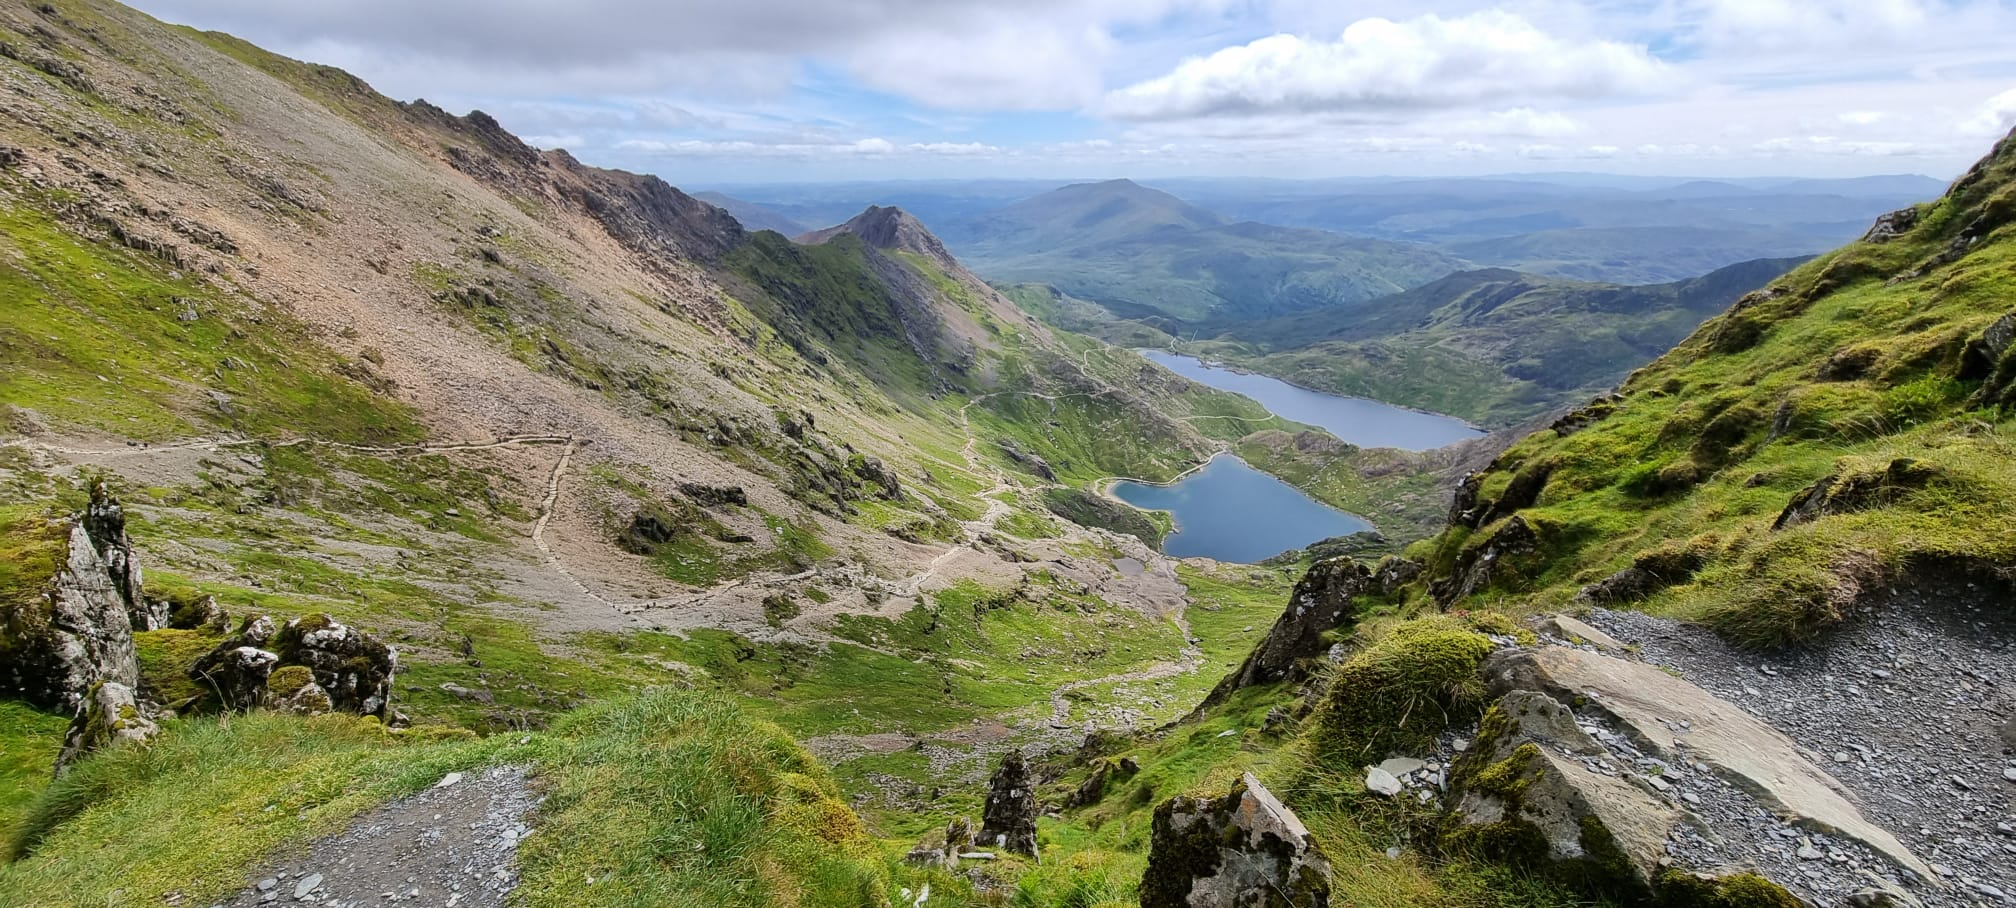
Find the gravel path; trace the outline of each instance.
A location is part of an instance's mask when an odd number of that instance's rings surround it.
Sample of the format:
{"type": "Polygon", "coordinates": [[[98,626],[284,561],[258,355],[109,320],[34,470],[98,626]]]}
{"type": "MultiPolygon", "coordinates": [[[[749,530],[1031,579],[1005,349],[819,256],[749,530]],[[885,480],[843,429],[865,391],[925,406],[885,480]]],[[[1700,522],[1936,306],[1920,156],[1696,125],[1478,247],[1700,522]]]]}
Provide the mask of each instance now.
{"type": "MultiPolygon", "coordinates": [[[[1893,832],[1940,875],[1948,891],[1914,890],[1931,904],[2016,906],[2016,759],[2001,734],[2016,710],[2016,610],[2005,588],[1955,576],[1895,588],[1851,622],[1809,645],[1780,654],[1737,651],[1707,630],[1637,613],[1597,610],[1587,622],[1635,647],[1646,661],[1676,669],[1688,680],[1757,715],[1800,744],[1855,796],[1865,816],[1893,832]]],[[[1829,844],[1815,843],[1825,858],[1807,858],[1809,864],[1835,863],[1829,844]]]]}
{"type": "Polygon", "coordinates": [[[428,906],[438,908],[497,908],[519,881],[514,864],[518,842],[528,832],[527,816],[538,802],[523,767],[500,767],[469,774],[452,773],[431,790],[388,804],[358,819],[344,832],[313,844],[304,856],[269,869],[235,897],[216,907],[247,908],[264,905],[319,904],[342,908],[389,905],[428,906]]]}

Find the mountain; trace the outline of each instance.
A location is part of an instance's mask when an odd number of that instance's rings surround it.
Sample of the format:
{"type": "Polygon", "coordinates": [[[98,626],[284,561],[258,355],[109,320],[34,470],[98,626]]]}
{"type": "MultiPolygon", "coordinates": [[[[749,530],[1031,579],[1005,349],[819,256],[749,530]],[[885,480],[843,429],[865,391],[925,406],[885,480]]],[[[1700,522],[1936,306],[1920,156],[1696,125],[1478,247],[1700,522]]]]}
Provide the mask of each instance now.
{"type": "Polygon", "coordinates": [[[1095,302],[1121,318],[1163,318],[1183,322],[1272,316],[1305,309],[1349,304],[1413,286],[1456,269],[1462,262],[1424,247],[1228,220],[1162,192],[1121,180],[1066,187],[971,219],[946,232],[952,247],[981,274],[994,281],[1048,283],[1075,297],[1095,302]]]}
{"type": "Polygon", "coordinates": [[[1180,348],[1314,388],[1444,412],[1489,425],[1511,425],[1604,391],[1690,334],[1699,324],[1800,263],[1798,259],[1768,259],[1731,266],[1697,278],[1666,284],[1635,286],[1590,283],[1499,269],[1460,272],[1408,291],[1350,306],[1225,326],[1215,339],[1186,342],[1180,348]]]}
{"type": "Polygon", "coordinates": [[[796,236],[806,232],[809,228],[781,213],[758,204],[739,199],[717,192],[695,192],[692,197],[725,210],[748,231],[772,230],[786,236],[796,236]]]}
{"type": "MultiPolygon", "coordinates": [[[[746,228],[727,212],[653,177],[603,169],[522,143],[487,115],[388,99],[342,70],[279,57],[230,36],[175,27],[104,0],[0,5],[0,289],[0,535],[0,904],[218,901],[312,839],[459,772],[434,798],[504,790],[531,771],[547,801],[535,820],[549,849],[519,851],[515,877],[534,904],[611,898],[641,904],[749,904],[816,891],[822,904],[880,904],[925,881],[880,856],[919,811],[962,811],[980,796],[960,785],[931,796],[929,763],[898,767],[848,742],[904,738],[978,762],[1054,740],[1058,691],[1144,675],[1172,679],[1167,718],[1206,680],[1192,667],[1250,645],[1251,603],[1202,602],[1178,577],[1266,600],[1283,573],[1179,565],[1136,537],[1060,520],[1052,501],[1099,502],[1084,487],[1108,475],[1168,481],[1251,431],[1297,429],[1242,399],[1201,388],[1131,354],[1039,325],[969,272],[908,213],[873,208],[811,246],[746,228]],[[88,704],[61,780],[50,778],[77,708],[88,704]],[[883,791],[911,800],[855,810],[843,799],[883,791]]],[[[1168,524],[1128,512],[1152,541],[1168,524]]]]}
{"type": "Polygon", "coordinates": [[[1940,190],[1943,185],[1924,177],[1882,177],[1853,180],[1655,180],[1646,178],[1579,179],[1569,175],[1537,175],[1529,177],[1367,181],[1171,181],[1170,187],[1188,201],[1235,218],[1430,245],[1475,264],[1592,281],[1637,284],[1675,281],[1759,257],[1794,257],[1818,254],[1856,237],[1872,218],[1940,190]]]}
{"type": "Polygon", "coordinates": [[[1162,232],[1186,232],[1222,226],[1228,221],[1220,215],[1188,204],[1170,194],[1142,186],[1128,179],[1062,187],[949,227],[946,234],[956,243],[983,249],[1004,249],[1027,254],[1137,240],[1162,232]]]}

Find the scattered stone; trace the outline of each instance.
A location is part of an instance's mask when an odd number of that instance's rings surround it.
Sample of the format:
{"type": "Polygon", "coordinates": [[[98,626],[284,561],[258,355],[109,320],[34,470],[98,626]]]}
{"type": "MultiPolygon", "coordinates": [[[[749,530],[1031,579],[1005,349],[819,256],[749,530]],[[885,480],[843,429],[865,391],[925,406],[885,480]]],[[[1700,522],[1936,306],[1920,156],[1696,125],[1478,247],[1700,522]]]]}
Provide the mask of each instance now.
{"type": "Polygon", "coordinates": [[[322,874],[316,873],[302,878],[294,887],[294,899],[301,900],[306,898],[321,886],[324,878],[322,874]]]}
{"type": "Polygon", "coordinates": [[[1409,757],[1395,757],[1382,762],[1378,768],[1397,778],[1401,778],[1426,768],[1426,761],[1409,757]]]}
{"type": "Polygon", "coordinates": [[[1400,780],[1391,773],[1381,767],[1369,767],[1364,783],[1366,789],[1371,792],[1390,797],[1398,794],[1405,789],[1400,780]]]}
{"type": "Polygon", "coordinates": [[[1326,908],[1330,903],[1330,867],[1299,818],[1248,773],[1224,797],[1215,799],[1176,797],[1158,807],[1154,815],[1149,860],[1140,888],[1140,908],[1236,908],[1240,906],[1267,906],[1271,908],[1326,908]]]}

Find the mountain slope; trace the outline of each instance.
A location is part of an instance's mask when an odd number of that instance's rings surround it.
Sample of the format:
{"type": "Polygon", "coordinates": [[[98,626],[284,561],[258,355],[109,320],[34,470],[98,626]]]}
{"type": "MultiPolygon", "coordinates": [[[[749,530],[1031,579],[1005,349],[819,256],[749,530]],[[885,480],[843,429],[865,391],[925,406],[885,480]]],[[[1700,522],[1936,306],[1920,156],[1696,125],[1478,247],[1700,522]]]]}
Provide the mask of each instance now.
{"type": "Polygon", "coordinates": [[[1048,283],[1073,296],[1098,303],[1122,318],[1172,319],[1185,322],[1266,317],[1306,309],[1354,303],[1423,283],[1459,267],[1460,261],[1426,247],[1252,223],[1236,223],[1160,192],[1126,181],[1070,186],[974,218],[947,234],[954,250],[991,281],[1048,283]]]}
{"type": "Polygon", "coordinates": [[[1936,202],[1885,216],[1863,241],[1821,258],[1748,296],[1624,384],[1619,394],[1517,444],[1459,493],[1459,524],[1433,545],[1436,581],[1446,603],[1482,597],[1563,604],[1585,590],[1599,601],[1626,601],[1699,619],[1751,645],[1781,644],[1806,638],[1853,615],[1861,602],[1931,571],[1997,574],[2016,564],[2010,533],[2009,452],[2001,437],[2010,428],[2012,221],[2016,221],[2016,137],[2010,137],[1936,202]],[[1477,554],[1531,530],[1530,543],[1485,577],[1476,572],[1477,554]],[[1632,574],[1633,565],[1670,562],[1685,567],[1632,574]]]}
{"type": "MultiPolygon", "coordinates": [[[[1136,539],[1056,520],[1044,496],[1112,474],[1170,479],[1252,429],[1287,427],[1247,401],[1198,387],[1124,351],[1053,333],[1005,302],[900,211],[875,211],[816,246],[744,230],[730,215],[655,178],[596,168],[522,143],[485,115],[388,100],[345,72],[274,56],[228,36],[168,26],[111,2],[61,1],[0,7],[0,283],[16,302],[0,314],[0,639],[51,582],[50,537],[100,479],[123,501],[150,593],[179,600],[212,597],[234,618],[326,614],[397,644],[399,705],[417,732],[246,725],[254,743],[324,734],[375,753],[406,741],[538,728],[578,707],[660,686],[694,687],[821,743],[849,797],[881,793],[878,834],[909,834],[921,807],[967,804],[969,789],[923,795],[931,770],[852,743],[902,737],[975,761],[1058,737],[1049,723],[1103,718],[1108,705],[1061,700],[1060,689],[1144,673],[1188,697],[1202,652],[1240,649],[1252,638],[1238,609],[1182,622],[1193,601],[1170,561],[1136,539]],[[1008,730],[975,737],[964,730],[984,721],[1008,730]]],[[[196,814],[233,867],[318,831],[316,815],[276,810],[267,826],[225,809],[196,814]]],[[[47,790],[49,766],[18,758],[0,767],[0,828],[43,810],[38,841],[63,842],[70,793],[47,790]]],[[[225,639],[208,628],[137,633],[143,691],[186,689],[192,661],[225,639]]],[[[850,843],[855,816],[830,798],[817,771],[745,779],[850,843]]],[[[76,899],[207,897],[224,878],[127,880],[105,873],[68,881],[76,899]]],[[[168,740],[237,753],[232,722],[191,715],[165,729],[168,740]]],[[[342,767],[311,784],[348,811],[389,790],[342,767]]],[[[67,721],[9,702],[8,748],[67,721]]],[[[757,888],[806,886],[807,868],[764,866],[757,888]]],[[[263,766],[256,785],[302,783],[287,767],[263,766]]],[[[19,863],[0,866],[0,893],[36,872],[19,863]]],[[[1278,586],[1279,572],[1255,572],[1230,588],[1278,586]]],[[[405,779],[443,764],[416,748],[405,779]]],[[[127,807],[165,804],[132,790],[127,807]]]]}
{"type": "Polygon", "coordinates": [[[1499,425],[1514,423],[1611,388],[1631,370],[1652,360],[1744,294],[1781,275],[1800,260],[1758,260],[1676,283],[1633,287],[1586,283],[1500,269],[1462,272],[1401,293],[1351,306],[1229,326],[1215,341],[1186,343],[1183,347],[1309,387],[1390,401],[1499,425]]]}

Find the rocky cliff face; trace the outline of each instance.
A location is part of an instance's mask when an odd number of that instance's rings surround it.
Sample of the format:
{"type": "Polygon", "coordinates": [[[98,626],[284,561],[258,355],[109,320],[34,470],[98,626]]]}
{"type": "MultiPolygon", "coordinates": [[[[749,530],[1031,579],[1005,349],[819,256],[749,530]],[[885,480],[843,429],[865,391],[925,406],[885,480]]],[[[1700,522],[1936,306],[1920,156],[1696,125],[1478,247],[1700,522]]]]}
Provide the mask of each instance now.
{"type": "Polygon", "coordinates": [[[58,553],[56,573],[46,581],[40,594],[4,608],[4,623],[0,623],[0,651],[6,654],[4,670],[8,692],[38,706],[74,715],[94,685],[106,681],[132,688],[138,685],[138,667],[132,634],[136,621],[149,621],[139,589],[140,566],[123,531],[123,517],[119,504],[100,487],[95,488],[89,509],[48,532],[50,547],[58,553]]]}

